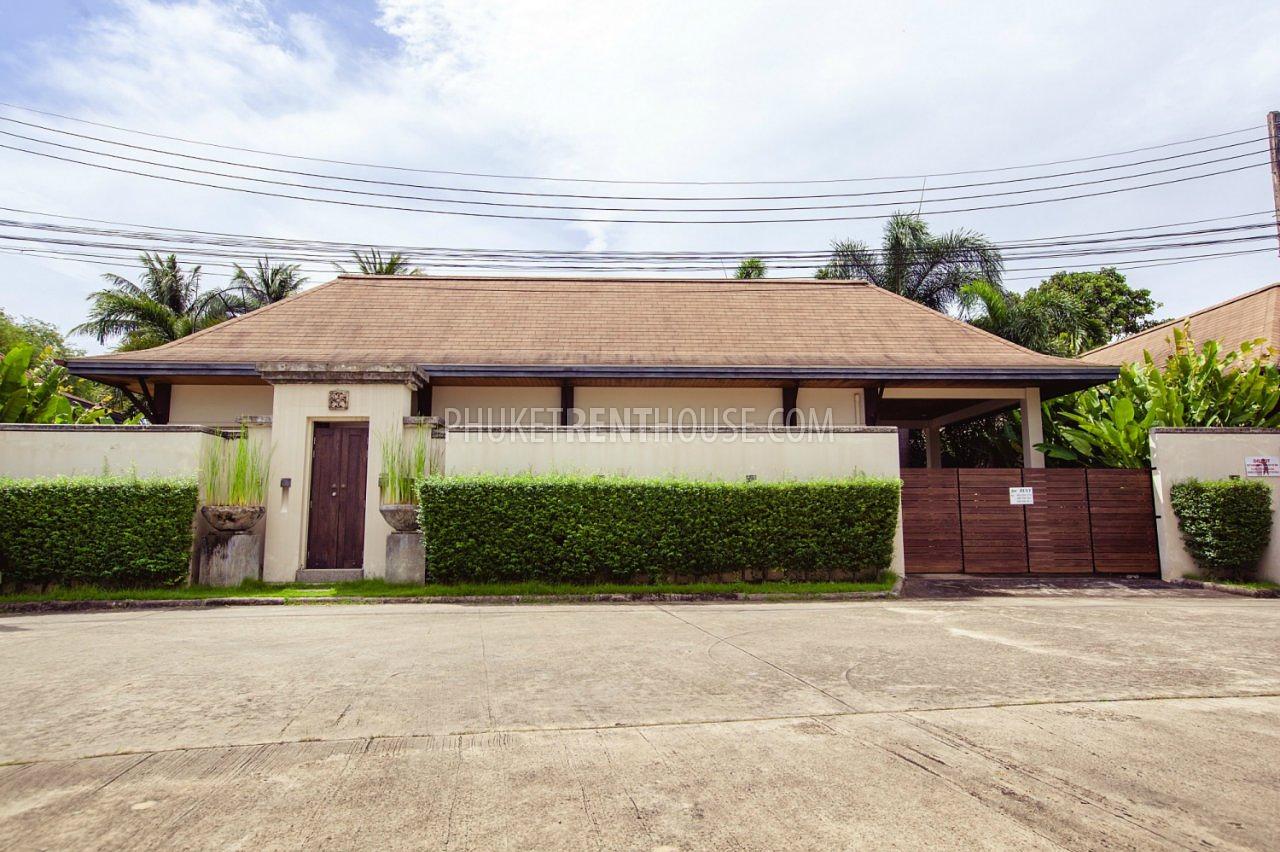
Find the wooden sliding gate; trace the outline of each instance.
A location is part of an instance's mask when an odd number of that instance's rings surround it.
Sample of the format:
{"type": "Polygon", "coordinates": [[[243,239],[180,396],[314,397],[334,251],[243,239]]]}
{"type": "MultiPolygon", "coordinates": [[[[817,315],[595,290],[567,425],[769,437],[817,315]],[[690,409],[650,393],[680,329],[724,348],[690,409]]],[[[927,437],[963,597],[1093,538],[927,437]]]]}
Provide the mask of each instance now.
{"type": "Polygon", "coordinates": [[[909,573],[1159,573],[1151,474],[1146,470],[1077,469],[904,469],[902,501],[905,567],[909,573]],[[1024,501],[1030,488],[1030,504],[1016,502],[1010,488],[1025,489],[1016,495],[1024,501]]]}

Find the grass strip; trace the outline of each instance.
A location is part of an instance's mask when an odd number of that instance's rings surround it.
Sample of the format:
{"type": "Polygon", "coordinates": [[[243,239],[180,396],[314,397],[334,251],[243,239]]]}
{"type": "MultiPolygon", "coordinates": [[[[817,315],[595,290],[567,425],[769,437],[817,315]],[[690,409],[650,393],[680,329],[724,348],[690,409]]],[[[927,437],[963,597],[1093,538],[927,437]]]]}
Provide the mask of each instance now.
{"type": "Polygon", "coordinates": [[[42,592],[0,594],[0,603],[103,600],[182,600],[239,597],[265,597],[293,599],[344,597],[360,598],[525,596],[529,597],[656,594],[758,594],[802,597],[827,594],[889,591],[897,578],[887,572],[873,582],[759,582],[627,585],[621,584],[554,584],[541,582],[398,585],[375,579],[326,585],[276,584],[249,581],[237,587],[186,586],[169,588],[105,589],[92,586],[54,587],[42,592]]]}

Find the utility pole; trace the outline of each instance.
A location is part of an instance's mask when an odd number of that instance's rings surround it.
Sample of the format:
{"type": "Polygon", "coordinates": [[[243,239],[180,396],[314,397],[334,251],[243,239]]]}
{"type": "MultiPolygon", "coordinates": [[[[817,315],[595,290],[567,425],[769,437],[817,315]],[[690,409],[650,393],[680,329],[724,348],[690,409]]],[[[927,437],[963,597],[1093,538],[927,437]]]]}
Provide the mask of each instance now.
{"type": "Polygon", "coordinates": [[[1278,251],[1280,251],[1280,111],[1271,111],[1268,115],[1269,144],[1275,213],[1277,224],[1278,251]]]}

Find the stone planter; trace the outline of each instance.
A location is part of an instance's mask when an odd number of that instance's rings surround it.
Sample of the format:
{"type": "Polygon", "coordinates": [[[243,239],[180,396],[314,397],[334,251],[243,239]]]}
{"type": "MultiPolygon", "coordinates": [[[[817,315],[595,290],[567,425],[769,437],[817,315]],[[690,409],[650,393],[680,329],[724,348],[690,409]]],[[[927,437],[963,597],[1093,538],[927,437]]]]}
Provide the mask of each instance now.
{"type": "Polygon", "coordinates": [[[265,514],[265,506],[219,506],[203,505],[200,509],[202,515],[213,528],[221,532],[243,532],[252,528],[265,514]]]}
{"type": "Polygon", "coordinates": [[[398,532],[410,532],[418,530],[418,507],[412,504],[385,504],[380,506],[380,512],[389,525],[398,532]]]}

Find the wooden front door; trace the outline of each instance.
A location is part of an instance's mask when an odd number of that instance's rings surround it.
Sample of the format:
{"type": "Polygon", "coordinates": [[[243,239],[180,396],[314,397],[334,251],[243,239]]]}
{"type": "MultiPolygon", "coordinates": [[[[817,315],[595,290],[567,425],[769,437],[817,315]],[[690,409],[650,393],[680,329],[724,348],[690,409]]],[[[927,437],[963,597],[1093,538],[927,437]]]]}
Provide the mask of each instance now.
{"type": "Polygon", "coordinates": [[[369,430],[366,423],[315,423],[313,445],[306,567],[310,569],[362,569],[363,561],[366,480],[369,430]]]}

